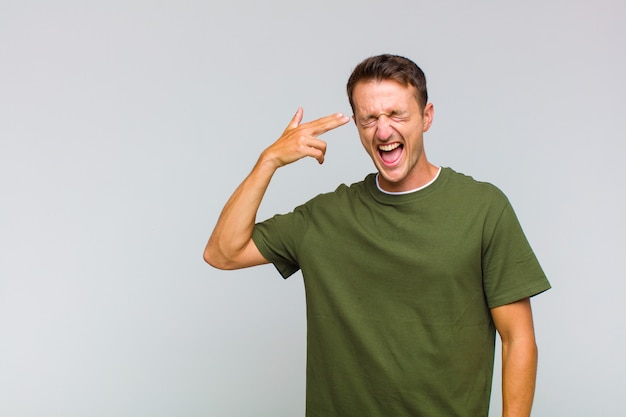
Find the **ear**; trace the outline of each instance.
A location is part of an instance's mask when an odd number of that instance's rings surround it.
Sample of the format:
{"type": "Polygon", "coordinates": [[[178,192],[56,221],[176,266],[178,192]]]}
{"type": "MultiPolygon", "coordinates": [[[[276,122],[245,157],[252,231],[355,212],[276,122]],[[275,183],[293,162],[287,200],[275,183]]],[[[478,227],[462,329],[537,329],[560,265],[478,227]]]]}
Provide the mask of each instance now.
{"type": "Polygon", "coordinates": [[[423,116],[423,132],[424,132],[428,131],[432,124],[434,116],[434,107],[432,103],[428,103],[425,107],[424,109],[423,116]]]}

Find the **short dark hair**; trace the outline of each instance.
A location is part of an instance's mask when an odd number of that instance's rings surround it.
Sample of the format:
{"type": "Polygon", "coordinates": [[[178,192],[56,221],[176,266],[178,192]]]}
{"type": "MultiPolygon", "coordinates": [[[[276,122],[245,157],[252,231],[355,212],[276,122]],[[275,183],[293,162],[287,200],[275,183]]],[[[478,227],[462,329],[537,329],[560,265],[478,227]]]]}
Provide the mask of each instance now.
{"type": "Polygon", "coordinates": [[[413,85],[416,89],[416,98],[422,110],[424,109],[428,101],[425,73],[411,60],[398,55],[382,54],[383,55],[373,56],[364,60],[355,67],[347,83],[347,93],[352,110],[354,111],[353,92],[357,82],[375,80],[375,81],[390,80],[394,80],[405,86],[413,85]]]}

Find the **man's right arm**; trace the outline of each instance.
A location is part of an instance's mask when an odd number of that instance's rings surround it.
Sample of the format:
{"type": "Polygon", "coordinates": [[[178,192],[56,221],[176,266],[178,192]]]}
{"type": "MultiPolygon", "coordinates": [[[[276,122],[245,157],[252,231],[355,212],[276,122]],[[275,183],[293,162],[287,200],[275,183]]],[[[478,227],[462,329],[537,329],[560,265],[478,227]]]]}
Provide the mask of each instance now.
{"type": "Polygon", "coordinates": [[[349,118],[340,113],[302,124],[303,111],[300,107],[280,138],[263,152],[251,172],[235,191],[224,207],[204,251],[204,258],[207,263],[219,269],[236,269],[263,264],[268,262],[259,251],[252,239],[257,212],[272,177],[278,168],[308,156],[317,159],[319,163],[323,163],[326,150],[326,143],[316,137],[348,122],[349,118]]]}

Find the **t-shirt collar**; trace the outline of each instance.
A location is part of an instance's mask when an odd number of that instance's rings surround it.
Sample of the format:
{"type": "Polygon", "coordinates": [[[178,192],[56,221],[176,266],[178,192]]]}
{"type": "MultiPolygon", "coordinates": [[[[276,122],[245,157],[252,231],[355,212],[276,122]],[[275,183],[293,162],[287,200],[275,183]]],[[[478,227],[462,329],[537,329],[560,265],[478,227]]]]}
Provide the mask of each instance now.
{"type": "Polygon", "coordinates": [[[413,193],[422,190],[426,188],[436,181],[439,176],[441,172],[441,167],[438,167],[438,170],[435,176],[427,183],[415,189],[410,190],[406,191],[394,192],[386,191],[381,188],[379,182],[379,175],[377,172],[375,179],[376,185],[379,191],[385,194],[390,195],[404,195],[413,193]]]}

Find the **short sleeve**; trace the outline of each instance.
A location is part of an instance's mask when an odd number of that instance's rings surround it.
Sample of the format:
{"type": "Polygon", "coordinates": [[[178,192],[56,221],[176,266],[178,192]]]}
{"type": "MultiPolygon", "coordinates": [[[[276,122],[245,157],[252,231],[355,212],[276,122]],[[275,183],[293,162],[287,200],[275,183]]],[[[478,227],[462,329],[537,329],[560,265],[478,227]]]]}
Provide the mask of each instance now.
{"type": "Polygon", "coordinates": [[[487,222],[484,237],[482,261],[483,265],[483,285],[488,305],[491,308],[511,303],[521,299],[533,296],[550,289],[550,285],[528,241],[524,234],[512,207],[507,200],[500,214],[493,219],[491,223],[487,222]]]}
{"type": "Polygon", "coordinates": [[[299,243],[304,235],[306,227],[306,218],[305,214],[307,210],[304,206],[299,206],[292,213],[276,215],[269,219],[256,224],[252,238],[255,244],[263,256],[274,265],[283,278],[287,278],[292,275],[300,269],[297,256],[299,243]]]}

